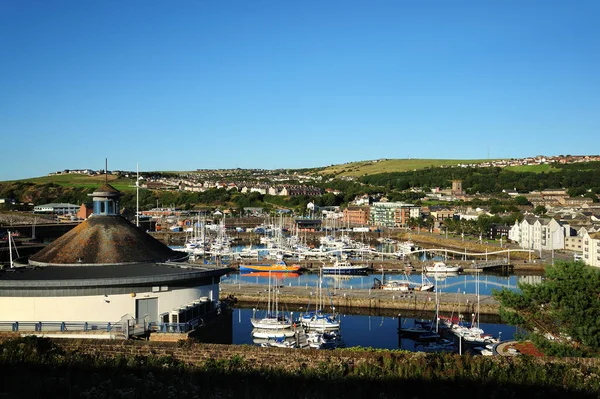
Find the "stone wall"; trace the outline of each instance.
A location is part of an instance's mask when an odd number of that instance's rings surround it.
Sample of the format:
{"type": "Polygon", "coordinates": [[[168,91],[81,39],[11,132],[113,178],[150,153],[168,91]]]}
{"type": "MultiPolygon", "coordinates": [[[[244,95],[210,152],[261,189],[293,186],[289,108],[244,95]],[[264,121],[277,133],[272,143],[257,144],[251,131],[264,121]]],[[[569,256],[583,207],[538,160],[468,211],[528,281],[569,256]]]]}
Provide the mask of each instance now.
{"type": "MultiPolygon", "coordinates": [[[[97,356],[115,357],[120,355],[127,356],[154,356],[161,357],[168,356],[192,366],[201,366],[208,360],[229,360],[235,357],[242,358],[249,365],[254,368],[262,367],[289,370],[296,370],[302,368],[315,368],[324,363],[345,365],[351,367],[363,364],[377,366],[389,361],[396,362],[410,361],[426,358],[428,354],[421,352],[391,351],[358,351],[350,349],[322,350],[309,349],[303,350],[293,350],[285,348],[265,348],[254,346],[240,345],[201,344],[190,341],[166,342],[104,340],[58,339],[52,341],[66,351],[97,356]]],[[[600,366],[600,358],[558,358],[542,357],[532,359],[540,364],[551,363],[559,363],[592,366],[600,366]]],[[[492,361],[511,363],[522,361],[520,357],[497,356],[488,359],[492,361]]],[[[0,332],[0,344],[9,339],[15,338],[16,334],[0,332]]]]}

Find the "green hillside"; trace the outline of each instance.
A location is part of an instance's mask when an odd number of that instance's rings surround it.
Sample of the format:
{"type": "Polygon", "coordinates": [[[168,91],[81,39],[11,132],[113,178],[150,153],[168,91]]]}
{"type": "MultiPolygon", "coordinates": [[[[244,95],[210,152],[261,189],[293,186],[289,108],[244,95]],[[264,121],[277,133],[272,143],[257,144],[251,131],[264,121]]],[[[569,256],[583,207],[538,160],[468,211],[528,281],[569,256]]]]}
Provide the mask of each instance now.
{"type": "Polygon", "coordinates": [[[62,175],[47,176],[25,179],[15,181],[22,183],[32,183],[37,185],[41,185],[51,183],[65,187],[90,188],[96,188],[103,184],[107,180],[112,186],[121,191],[125,191],[134,189],[135,179],[120,179],[115,176],[109,175],[110,176],[100,175],[92,176],[77,174],[60,174],[62,175]]]}
{"type": "Polygon", "coordinates": [[[556,172],[560,170],[548,164],[541,164],[539,165],[531,165],[511,166],[504,168],[509,171],[518,172],[522,172],[541,173],[556,172]]]}
{"type": "Polygon", "coordinates": [[[470,164],[487,162],[491,160],[469,160],[437,159],[382,159],[380,160],[364,161],[335,165],[326,168],[319,173],[324,174],[333,174],[341,176],[359,176],[383,173],[402,172],[442,166],[456,166],[459,164],[470,164]]]}

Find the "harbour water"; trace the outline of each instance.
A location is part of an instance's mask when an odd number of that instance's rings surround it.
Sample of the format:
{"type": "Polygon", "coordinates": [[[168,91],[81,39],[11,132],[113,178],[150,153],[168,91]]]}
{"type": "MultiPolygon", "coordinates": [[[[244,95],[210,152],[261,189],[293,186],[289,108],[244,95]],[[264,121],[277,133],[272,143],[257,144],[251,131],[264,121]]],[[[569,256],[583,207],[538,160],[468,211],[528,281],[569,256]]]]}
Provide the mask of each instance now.
{"type": "MultiPolygon", "coordinates": [[[[511,290],[518,290],[518,282],[534,284],[542,281],[543,276],[522,276],[514,275],[504,276],[492,274],[458,274],[425,275],[430,280],[436,284],[438,291],[449,293],[459,293],[476,294],[478,286],[480,295],[491,295],[494,289],[499,290],[503,288],[511,290]]],[[[323,289],[332,292],[337,289],[368,289],[372,287],[376,278],[380,280],[385,279],[397,280],[408,279],[414,282],[420,282],[422,278],[421,273],[401,274],[391,274],[371,273],[367,275],[345,276],[326,275],[322,276],[323,284],[323,289]]],[[[318,286],[320,276],[315,273],[271,273],[271,278],[276,281],[276,285],[303,287],[310,289],[318,286]]],[[[244,284],[268,285],[269,277],[268,273],[263,272],[259,273],[233,273],[222,277],[221,284],[244,284]]]]}
{"type": "MultiPolygon", "coordinates": [[[[369,347],[383,349],[401,349],[413,351],[419,351],[424,344],[407,338],[400,339],[398,333],[398,316],[377,316],[346,314],[340,314],[341,332],[346,347],[369,347]]],[[[235,308],[233,312],[233,344],[254,344],[252,336],[252,326],[250,322],[253,310],[245,308],[235,308]]],[[[479,325],[485,332],[504,340],[512,339],[518,331],[514,326],[497,323],[483,323],[479,325]]],[[[402,327],[413,327],[415,318],[402,317],[401,322],[402,327]]],[[[295,313],[294,317],[300,316],[295,313]]]]}

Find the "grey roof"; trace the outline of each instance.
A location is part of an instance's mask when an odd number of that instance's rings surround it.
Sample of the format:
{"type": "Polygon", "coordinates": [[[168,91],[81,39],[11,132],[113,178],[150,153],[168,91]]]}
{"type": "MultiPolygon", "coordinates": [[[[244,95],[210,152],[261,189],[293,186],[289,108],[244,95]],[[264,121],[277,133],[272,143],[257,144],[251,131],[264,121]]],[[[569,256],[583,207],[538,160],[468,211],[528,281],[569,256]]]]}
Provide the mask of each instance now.
{"type": "Polygon", "coordinates": [[[110,287],[128,285],[153,284],[181,282],[198,279],[204,279],[208,277],[219,277],[233,270],[226,267],[206,267],[185,263],[145,263],[147,264],[124,265],[116,265],[89,267],[50,266],[44,267],[24,267],[0,270],[0,288],[41,288],[58,287],[62,288],[71,287],[110,287]]]}
{"type": "Polygon", "coordinates": [[[43,204],[34,206],[34,208],[41,207],[64,208],[72,208],[77,211],[80,207],[80,205],[67,203],[47,203],[49,204],[43,204]]]}

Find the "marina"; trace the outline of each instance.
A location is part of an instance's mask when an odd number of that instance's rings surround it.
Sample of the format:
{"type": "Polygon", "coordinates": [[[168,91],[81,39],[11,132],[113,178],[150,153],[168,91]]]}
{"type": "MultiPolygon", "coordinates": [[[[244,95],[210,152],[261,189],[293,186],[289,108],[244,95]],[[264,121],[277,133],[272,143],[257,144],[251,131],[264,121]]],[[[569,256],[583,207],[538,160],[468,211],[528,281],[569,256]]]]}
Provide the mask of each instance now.
{"type": "MultiPolygon", "coordinates": [[[[290,277],[283,273],[276,277],[269,273],[267,291],[268,305],[271,309],[271,298],[276,298],[277,310],[264,328],[258,330],[256,314],[265,296],[262,277],[241,273],[223,277],[222,293],[240,299],[233,313],[232,343],[237,344],[250,344],[290,348],[310,348],[327,349],[351,346],[358,346],[388,349],[402,349],[412,351],[469,353],[489,356],[494,354],[495,346],[505,339],[513,339],[516,331],[514,327],[501,324],[496,314],[498,306],[492,296],[480,294],[494,288],[518,289],[516,276],[491,276],[450,274],[442,277],[440,273],[434,273],[432,279],[436,285],[433,293],[414,290],[398,291],[365,287],[365,276],[341,276],[341,279],[326,275],[301,275],[290,277]]],[[[380,280],[370,274],[366,281],[398,281],[398,274],[388,280],[382,274],[380,280]]],[[[404,273],[404,280],[407,285],[411,277],[404,273]]]]}
{"type": "MultiPolygon", "coordinates": [[[[345,347],[358,347],[388,349],[400,349],[412,351],[433,351],[432,341],[415,339],[399,334],[399,327],[412,327],[419,318],[415,317],[402,317],[387,315],[367,315],[345,314],[341,313],[340,318],[341,325],[339,333],[345,347]]],[[[232,344],[237,345],[259,345],[269,342],[269,338],[261,339],[253,338],[253,328],[250,322],[252,315],[252,309],[236,307],[233,312],[232,344]]],[[[512,339],[518,331],[515,327],[497,322],[480,323],[483,330],[503,341],[512,339]]],[[[463,340],[465,352],[479,346],[466,345],[463,340]]],[[[454,351],[458,351],[458,346],[452,340],[453,345],[448,345],[454,351]]],[[[289,342],[295,342],[294,336],[285,339],[289,342]]],[[[294,311],[294,315],[299,315],[294,311]]]]}
{"type": "Polygon", "coordinates": [[[243,273],[233,273],[222,277],[221,294],[237,298],[237,303],[233,313],[232,343],[293,348],[330,348],[354,346],[429,352],[448,352],[492,355],[497,344],[504,340],[512,339],[517,331],[514,327],[500,323],[498,312],[499,305],[491,295],[494,289],[518,290],[519,281],[535,284],[542,281],[542,276],[505,276],[477,274],[461,274],[457,273],[433,273],[429,277],[424,273],[345,275],[336,276],[308,273],[291,275],[287,273],[271,274],[267,277],[243,273]],[[253,326],[256,311],[266,296],[276,295],[278,306],[277,314],[281,323],[285,320],[289,326],[275,334],[263,331],[259,336],[253,326]],[[406,290],[401,291],[376,288],[375,282],[402,282],[416,286],[424,279],[432,282],[433,291],[406,290]]]}

